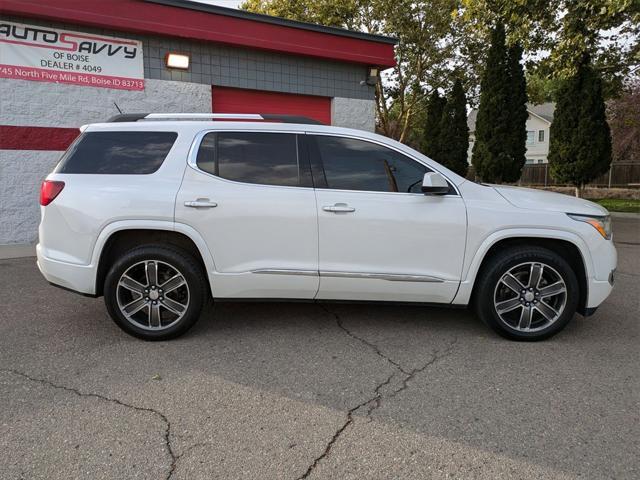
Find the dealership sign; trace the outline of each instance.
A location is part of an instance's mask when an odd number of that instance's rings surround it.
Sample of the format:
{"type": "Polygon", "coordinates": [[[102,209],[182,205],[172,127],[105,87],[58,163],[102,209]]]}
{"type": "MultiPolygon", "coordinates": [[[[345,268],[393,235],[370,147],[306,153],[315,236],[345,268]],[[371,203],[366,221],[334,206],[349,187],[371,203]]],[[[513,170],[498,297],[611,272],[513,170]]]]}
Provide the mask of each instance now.
{"type": "Polygon", "coordinates": [[[144,90],[142,42],[137,41],[82,33],[54,28],[34,26],[0,20],[0,78],[6,78],[71,84],[96,87],[130,90],[144,90]]]}

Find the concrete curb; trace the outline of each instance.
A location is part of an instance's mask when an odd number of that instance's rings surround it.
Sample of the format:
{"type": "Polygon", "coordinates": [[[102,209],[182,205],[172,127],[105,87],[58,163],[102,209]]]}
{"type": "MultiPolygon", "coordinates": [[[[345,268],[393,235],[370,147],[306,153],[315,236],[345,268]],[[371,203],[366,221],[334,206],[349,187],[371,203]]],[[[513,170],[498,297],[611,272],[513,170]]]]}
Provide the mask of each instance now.
{"type": "Polygon", "coordinates": [[[0,245],[0,259],[6,259],[26,257],[32,257],[36,255],[35,249],[35,245],[11,244],[7,244],[3,245],[0,245]]]}

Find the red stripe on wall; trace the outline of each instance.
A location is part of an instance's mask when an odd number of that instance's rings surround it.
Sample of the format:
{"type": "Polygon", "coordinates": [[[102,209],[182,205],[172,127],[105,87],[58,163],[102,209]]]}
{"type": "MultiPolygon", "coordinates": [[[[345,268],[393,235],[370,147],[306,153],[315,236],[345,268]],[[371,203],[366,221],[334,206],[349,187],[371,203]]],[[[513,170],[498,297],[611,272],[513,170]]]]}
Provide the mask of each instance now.
{"type": "Polygon", "coordinates": [[[0,125],[0,149],[7,150],[37,150],[64,151],[80,133],[78,128],[33,127],[31,126],[12,126],[0,125]]]}

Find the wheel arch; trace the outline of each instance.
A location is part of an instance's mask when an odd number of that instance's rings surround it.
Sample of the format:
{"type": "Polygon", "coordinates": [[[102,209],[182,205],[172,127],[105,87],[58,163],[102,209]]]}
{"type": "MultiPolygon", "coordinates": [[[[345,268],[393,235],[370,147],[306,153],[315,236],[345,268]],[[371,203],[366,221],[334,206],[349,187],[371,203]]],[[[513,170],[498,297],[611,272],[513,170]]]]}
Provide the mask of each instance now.
{"type": "Polygon", "coordinates": [[[112,224],[105,228],[98,238],[94,250],[92,263],[95,267],[95,294],[100,297],[103,293],[104,281],[109,268],[118,254],[144,244],[168,244],[180,248],[193,256],[202,268],[211,288],[211,277],[208,273],[215,270],[213,259],[203,239],[195,230],[188,226],[171,222],[146,222],[137,224],[129,222],[124,222],[117,225],[112,224]]]}
{"type": "Polygon", "coordinates": [[[493,238],[489,237],[479,248],[468,269],[466,277],[462,283],[453,303],[471,303],[479,280],[482,276],[482,272],[492,258],[500,251],[506,248],[525,245],[542,247],[557,253],[567,260],[576,274],[580,290],[580,295],[578,305],[578,312],[584,314],[586,308],[588,296],[588,279],[592,269],[589,251],[580,238],[567,232],[552,231],[547,233],[539,232],[532,233],[520,232],[509,234],[505,232],[493,238]]]}

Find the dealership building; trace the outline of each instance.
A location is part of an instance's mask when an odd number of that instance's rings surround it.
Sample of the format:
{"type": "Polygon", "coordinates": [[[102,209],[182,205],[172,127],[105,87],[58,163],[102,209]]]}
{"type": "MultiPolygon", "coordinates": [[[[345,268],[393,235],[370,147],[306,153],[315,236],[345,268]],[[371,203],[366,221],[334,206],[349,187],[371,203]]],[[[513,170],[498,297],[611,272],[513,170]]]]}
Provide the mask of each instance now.
{"type": "Polygon", "coordinates": [[[0,244],[33,244],[37,239],[39,183],[53,168],[65,148],[78,134],[80,125],[105,120],[118,113],[162,112],[239,113],[262,113],[303,115],[327,124],[373,131],[375,118],[374,86],[379,72],[394,65],[394,39],[282,19],[184,0],[115,0],[103,1],[69,0],[0,0],[0,205],[0,244]]]}

